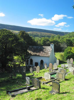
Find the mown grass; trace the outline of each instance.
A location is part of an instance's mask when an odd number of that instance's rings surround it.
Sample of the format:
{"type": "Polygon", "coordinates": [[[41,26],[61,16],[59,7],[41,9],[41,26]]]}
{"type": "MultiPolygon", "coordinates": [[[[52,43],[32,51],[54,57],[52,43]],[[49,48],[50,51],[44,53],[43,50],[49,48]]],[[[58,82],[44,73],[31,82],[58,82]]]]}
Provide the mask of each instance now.
{"type": "MultiPolygon", "coordinates": [[[[64,81],[60,82],[60,94],[57,94],[53,95],[48,92],[52,90],[52,86],[46,85],[42,85],[41,83],[41,89],[39,89],[34,91],[26,92],[28,93],[18,94],[18,95],[14,97],[10,97],[10,96],[6,94],[6,90],[11,90],[21,88],[26,86],[25,83],[25,82],[22,78],[21,74],[17,74],[17,76],[12,78],[15,80],[11,80],[9,77],[9,74],[7,73],[4,73],[0,74],[0,100],[74,100],[74,77],[70,72],[65,78],[67,79],[64,81]]],[[[38,73],[34,72],[34,77],[39,77],[44,76],[44,73],[49,71],[49,69],[43,69],[38,73]]],[[[32,73],[28,73],[30,72],[26,73],[26,76],[32,75],[32,73]]]]}

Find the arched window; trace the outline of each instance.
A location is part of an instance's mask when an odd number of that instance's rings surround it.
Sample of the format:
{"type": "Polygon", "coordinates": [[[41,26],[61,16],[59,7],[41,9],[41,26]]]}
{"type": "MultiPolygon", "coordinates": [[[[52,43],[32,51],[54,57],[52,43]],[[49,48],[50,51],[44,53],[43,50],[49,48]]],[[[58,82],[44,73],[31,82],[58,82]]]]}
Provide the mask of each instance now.
{"type": "Polygon", "coordinates": [[[30,65],[33,65],[33,61],[34,60],[30,59],[30,65]]]}

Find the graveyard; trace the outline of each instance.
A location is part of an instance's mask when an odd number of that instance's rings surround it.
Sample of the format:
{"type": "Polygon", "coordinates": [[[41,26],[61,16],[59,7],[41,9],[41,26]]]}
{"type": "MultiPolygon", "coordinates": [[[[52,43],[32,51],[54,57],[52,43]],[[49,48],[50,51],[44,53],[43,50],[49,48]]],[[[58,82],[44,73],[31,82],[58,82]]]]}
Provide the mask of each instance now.
{"type": "Polygon", "coordinates": [[[74,98],[74,70],[73,66],[74,68],[74,63],[72,58],[69,60],[68,58],[66,63],[59,64],[59,62],[56,66],[56,62],[53,66],[50,62],[49,67],[46,67],[46,64],[45,67],[46,68],[40,69],[40,68],[38,65],[37,68],[33,70],[32,66],[29,70],[30,71],[26,71],[25,67],[20,67],[17,63],[18,69],[15,64],[15,67],[13,67],[13,74],[9,73],[5,72],[7,73],[0,73],[0,100],[56,100],[54,99],[59,100],[71,100],[69,99],[73,100],[74,98]],[[18,70],[19,67],[20,70],[18,70]]]}

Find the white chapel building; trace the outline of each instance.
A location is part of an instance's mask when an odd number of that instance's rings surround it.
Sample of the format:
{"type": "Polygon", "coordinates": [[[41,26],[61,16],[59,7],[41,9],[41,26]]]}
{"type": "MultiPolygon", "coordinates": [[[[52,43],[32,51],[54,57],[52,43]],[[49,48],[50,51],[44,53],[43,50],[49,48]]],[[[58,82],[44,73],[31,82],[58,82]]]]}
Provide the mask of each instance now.
{"type": "Polygon", "coordinates": [[[26,65],[27,66],[43,66],[44,68],[44,64],[47,64],[48,67],[50,62],[51,63],[54,64],[56,62],[56,58],[54,52],[54,44],[50,44],[50,46],[29,46],[28,51],[31,55],[29,59],[27,60],[26,65]]]}

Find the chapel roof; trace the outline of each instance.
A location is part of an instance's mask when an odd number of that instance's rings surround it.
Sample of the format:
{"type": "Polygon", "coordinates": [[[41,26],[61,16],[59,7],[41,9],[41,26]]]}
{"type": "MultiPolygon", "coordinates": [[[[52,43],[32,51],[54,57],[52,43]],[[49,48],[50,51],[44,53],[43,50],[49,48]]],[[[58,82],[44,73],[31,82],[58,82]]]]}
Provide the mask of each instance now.
{"type": "Polygon", "coordinates": [[[28,51],[32,56],[44,56],[49,57],[52,50],[53,49],[49,46],[29,46],[28,51]]]}

